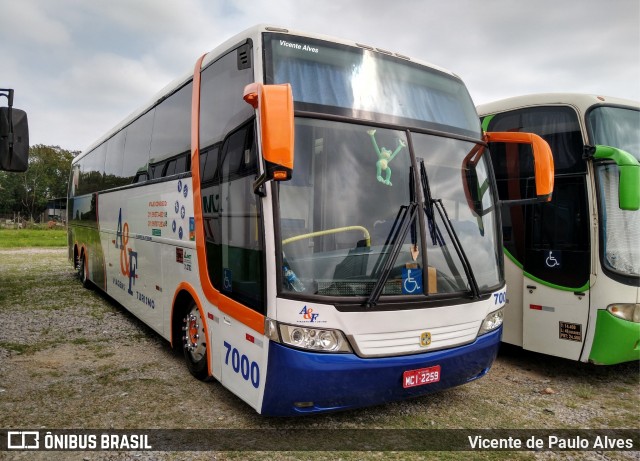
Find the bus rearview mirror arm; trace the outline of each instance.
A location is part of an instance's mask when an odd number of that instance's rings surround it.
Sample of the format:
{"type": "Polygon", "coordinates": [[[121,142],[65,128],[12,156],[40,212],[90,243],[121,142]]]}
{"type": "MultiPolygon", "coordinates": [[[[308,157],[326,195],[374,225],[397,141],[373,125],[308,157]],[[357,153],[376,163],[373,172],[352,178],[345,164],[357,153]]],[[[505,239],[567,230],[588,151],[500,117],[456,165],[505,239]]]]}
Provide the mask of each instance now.
{"type": "Polygon", "coordinates": [[[640,207],[640,195],[638,192],[640,189],[640,162],[632,155],[624,150],[609,146],[598,145],[594,146],[585,146],[585,151],[583,158],[586,160],[592,159],[597,160],[613,160],[619,168],[618,204],[620,209],[624,210],[637,211],[640,207]]]}

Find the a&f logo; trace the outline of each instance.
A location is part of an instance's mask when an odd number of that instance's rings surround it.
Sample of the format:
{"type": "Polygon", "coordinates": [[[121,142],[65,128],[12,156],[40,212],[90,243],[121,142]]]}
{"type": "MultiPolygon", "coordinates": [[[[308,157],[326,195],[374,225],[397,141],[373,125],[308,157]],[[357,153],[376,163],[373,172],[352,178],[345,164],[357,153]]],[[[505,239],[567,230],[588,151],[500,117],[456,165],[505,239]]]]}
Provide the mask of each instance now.
{"type": "Polygon", "coordinates": [[[120,250],[120,263],[121,273],[125,276],[129,278],[128,294],[133,295],[132,287],[135,285],[135,280],[137,277],[137,252],[127,247],[129,240],[129,227],[127,222],[122,223],[122,211],[120,208],[119,213],[116,237],[115,242],[115,248],[120,250]]]}
{"type": "Polygon", "coordinates": [[[302,317],[312,323],[316,322],[320,314],[313,313],[313,309],[309,308],[305,305],[301,311],[298,313],[304,316],[302,317]]]}

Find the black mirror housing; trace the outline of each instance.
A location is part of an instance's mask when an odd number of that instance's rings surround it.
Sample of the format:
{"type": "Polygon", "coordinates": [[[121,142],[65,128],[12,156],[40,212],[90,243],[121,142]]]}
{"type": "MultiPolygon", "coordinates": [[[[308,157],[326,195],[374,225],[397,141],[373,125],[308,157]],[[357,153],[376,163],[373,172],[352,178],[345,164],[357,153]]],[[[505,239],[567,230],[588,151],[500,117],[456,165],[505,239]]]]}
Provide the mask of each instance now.
{"type": "Polygon", "coordinates": [[[28,129],[28,121],[26,112],[22,110],[3,106],[0,110],[0,170],[15,172],[23,172],[27,170],[28,166],[29,138],[28,129]]]}

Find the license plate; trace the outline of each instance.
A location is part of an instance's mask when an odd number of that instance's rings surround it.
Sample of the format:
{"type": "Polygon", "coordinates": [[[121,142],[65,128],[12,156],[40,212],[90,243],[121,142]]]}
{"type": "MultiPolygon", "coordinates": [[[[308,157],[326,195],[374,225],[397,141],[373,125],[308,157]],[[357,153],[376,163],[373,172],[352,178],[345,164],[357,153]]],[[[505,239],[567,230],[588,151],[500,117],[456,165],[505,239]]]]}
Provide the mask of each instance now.
{"type": "Polygon", "coordinates": [[[436,365],[431,367],[405,371],[403,375],[403,387],[408,388],[423,385],[434,383],[440,381],[441,373],[440,366],[436,365]]]}

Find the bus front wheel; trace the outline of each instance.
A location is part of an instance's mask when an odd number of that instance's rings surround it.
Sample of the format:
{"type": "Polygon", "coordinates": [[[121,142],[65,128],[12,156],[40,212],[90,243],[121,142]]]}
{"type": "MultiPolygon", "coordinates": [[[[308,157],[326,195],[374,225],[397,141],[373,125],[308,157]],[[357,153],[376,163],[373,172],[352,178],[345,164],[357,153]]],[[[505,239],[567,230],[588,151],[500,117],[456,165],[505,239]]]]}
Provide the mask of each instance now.
{"type": "Polygon", "coordinates": [[[188,308],[186,316],[183,319],[183,352],[187,366],[191,374],[196,378],[200,380],[207,381],[211,379],[208,373],[208,356],[206,348],[206,338],[204,326],[204,321],[196,304],[193,301],[188,308]]]}

